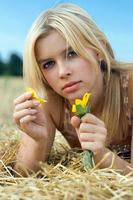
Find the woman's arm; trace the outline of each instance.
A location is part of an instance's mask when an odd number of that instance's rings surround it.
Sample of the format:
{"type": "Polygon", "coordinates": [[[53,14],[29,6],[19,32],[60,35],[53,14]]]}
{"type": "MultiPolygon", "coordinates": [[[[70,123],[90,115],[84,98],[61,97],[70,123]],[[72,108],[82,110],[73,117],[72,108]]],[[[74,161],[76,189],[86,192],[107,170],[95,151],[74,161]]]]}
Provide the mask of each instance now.
{"type": "Polygon", "coordinates": [[[27,169],[33,171],[37,171],[39,166],[39,161],[45,161],[47,158],[50,152],[53,142],[55,134],[55,129],[56,129],[54,124],[50,113],[51,113],[50,109],[51,105],[50,101],[43,106],[38,104],[35,100],[32,100],[32,97],[30,93],[25,93],[20,96],[14,101],[15,106],[13,118],[14,118],[14,121],[17,125],[22,131],[22,135],[16,161],[14,168],[17,171],[24,174],[25,169],[27,169]]]}
{"type": "MultiPolygon", "coordinates": [[[[79,138],[80,143],[83,150],[91,150],[93,153],[95,164],[100,168],[113,168],[119,170],[120,170],[125,174],[129,173],[132,169],[130,168],[133,168],[133,163],[129,163],[122,159],[114,153],[107,148],[105,147],[105,143],[107,135],[107,131],[104,125],[104,122],[103,122],[95,116],[89,113],[85,115],[80,119],[74,115],[71,120],[72,125],[76,128],[77,134],[79,138]]],[[[132,140],[132,151],[133,153],[133,138],[132,140]]],[[[131,158],[133,158],[133,154],[131,156],[131,158]]]]}
{"type": "Polygon", "coordinates": [[[46,136],[41,139],[43,140],[37,141],[35,140],[28,135],[26,133],[22,132],[20,143],[20,146],[18,150],[16,161],[14,168],[17,172],[23,174],[21,175],[26,175],[27,171],[27,169],[29,173],[33,171],[36,172],[38,169],[39,171],[39,161],[46,161],[50,153],[52,146],[55,134],[55,128],[53,124],[52,124],[49,119],[49,126],[47,129],[47,133],[44,135],[46,136]]]}
{"type": "MultiPolygon", "coordinates": [[[[106,149],[104,153],[103,152],[103,156],[102,153],[100,157],[100,155],[95,155],[96,162],[99,162],[103,157],[103,163],[102,161],[100,167],[102,168],[109,167],[109,166],[114,168],[117,169],[122,170],[124,174],[126,174],[132,171],[133,173],[133,123],[132,125],[132,135],[131,139],[132,137],[131,144],[131,163],[129,163],[122,159],[118,156],[112,152],[108,149],[106,149]],[[105,161],[104,158],[106,157],[107,157],[105,161]]],[[[129,76],[128,85],[128,94],[129,106],[130,112],[132,116],[131,119],[133,116],[133,70],[128,72],[129,76]]]]}
{"type": "MultiPolygon", "coordinates": [[[[99,166],[97,167],[104,168],[111,168],[116,169],[121,171],[124,175],[129,173],[132,172],[131,175],[133,175],[133,137],[132,137],[131,148],[131,163],[128,162],[124,160],[118,156],[110,150],[106,148],[104,152],[102,153],[104,154],[98,154],[94,155],[95,163],[99,166]]],[[[133,136],[133,128],[132,130],[132,136],[133,136]]]]}

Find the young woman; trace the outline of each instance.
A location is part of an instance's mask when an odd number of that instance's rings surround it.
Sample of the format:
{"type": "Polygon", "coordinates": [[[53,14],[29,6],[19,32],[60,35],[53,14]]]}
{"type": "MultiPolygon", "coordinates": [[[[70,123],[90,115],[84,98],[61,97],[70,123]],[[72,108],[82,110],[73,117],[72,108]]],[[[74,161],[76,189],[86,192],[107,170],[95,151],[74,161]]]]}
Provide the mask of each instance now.
{"type": "Polygon", "coordinates": [[[113,167],[122,170],[124,174],[127,174],[133,166],[133,94],[132,90],[133,86],[133,64],[122,63],[117,61],[114,56],[113,51],[105,35],[99,29],[88,14],[88,13],[77,6],[72,4],[62,4],[41,14],[32,26],[27,39],[24,57],[24,74],[25,80],[28,86],[33,88],[40,94],[43,92],[47,97],[47,101],[44,105],[33,99],[31,92],[26,92],[14,100],[15,107],[13,117],[16,124],[22,131],[22,141],[19,149],[15,166],[16,171],[24,167],[35,171],[39,168],[38,161],[45,161],[48,157],[54,140],[56,128],[62,133],[72,148],[77,147],[87,150],[88,149],[92,151],[94,155],[94,160],[96,164],[108,153],[107,158],[101,163],[100,168],[110,167],[113,159],[113,167]],[[90,104],[91,106],[91,113],[88,113],[80,119],[71,112],[72,105],[77,98],[82,98],[86,92],[92,93],[90,104]],[[113,152],[114,150],[119,154],[116,156],[113,152]]]}

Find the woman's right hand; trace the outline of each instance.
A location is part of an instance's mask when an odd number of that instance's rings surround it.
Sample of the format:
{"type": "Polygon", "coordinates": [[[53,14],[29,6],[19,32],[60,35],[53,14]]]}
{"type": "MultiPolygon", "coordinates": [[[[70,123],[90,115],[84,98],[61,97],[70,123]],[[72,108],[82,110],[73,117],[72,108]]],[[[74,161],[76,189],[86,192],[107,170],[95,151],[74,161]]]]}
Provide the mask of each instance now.
{"type": "Polygon", "coordinates": [[[28,92],[24,93],[20,96],[14,100],[14,107],[13,120],[18,127],[20,129],[23,131],[35,140],[37,141],[41,141],[42,139],[46,138],[46,135],[45,135],[47,131],[44,130],[46,130],[45,126],[46,122],[46,118],[44,112],[43,106],[36,100],[32,99],[32,94],[31,92],[28,92]]]}

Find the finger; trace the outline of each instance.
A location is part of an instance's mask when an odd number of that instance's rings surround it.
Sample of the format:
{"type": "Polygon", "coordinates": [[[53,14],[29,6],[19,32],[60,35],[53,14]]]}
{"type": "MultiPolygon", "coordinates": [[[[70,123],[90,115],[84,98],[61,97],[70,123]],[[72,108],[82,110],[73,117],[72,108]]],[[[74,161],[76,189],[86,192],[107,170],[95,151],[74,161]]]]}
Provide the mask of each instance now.
{"type": "Polygon", "coordinates": [[[71,123],[73,127],[77,129],[80,125],[81,120],[80,119],[79,117],[75,116],[74,115],[71,119],[71,123]]]}
{"type": "Polygon", "coordinates": [[[81,142],[81,146],[83,150],[89,150],[93,152],[95,154],[96,154],[101,151],[104,149],[102,148],[104,148],[102,143],[98,142],[81,142]]]}
{"type": "Polygon", "coordinates": [[[42,142],[42,134],[40,130],[39,132],[39,126],[38,128],[38,132],[36,132],[36,125],[34,125],[35,123],[35,121],[37,117],[34,115],[35,116],[28,115],[26,116],[20,120],[20,129],[25,132],[31,137],[37,141],[37,140],[41,140],[42,142]]]}
{"type": "Polygon", "coordinates": [[[36,119],[36,115],[27,115],[25,116],[24,117],[20,119],[15,119],[14,117],[13,121],[17,126],[20,130],[25,131],[25,129],[28,129],[26,127],[30,125],[28,123],[35,120],[36,119]]]}
{"type": "Polygon", "coordinates": [[[32,97],[32,93],[31,92],[27,92],[25,93],[24,93],[20,96],[15,99],[14,101],[14,105],[16,105],[30,99],[32,97]]]}
{"type": "Polygon", "coordinates": [[[22,103],[20,103],[16,105],[14,110],[17,111],[19,111],[23,109],[32,108],[37,106],[41,103],[35,100],[28,100],[22,103]]]}
{"type": "Polygon", "coordinates": [[[26,124],[36,119],[36,116],[34,115],[35,116],[29,115],[26,116],[20,119],[20,125],[23,129],[24,128],[28,125],[26,124]]]}
{"type": "Polygon", "coordinates": [[[13,115],[14,119],[19,120],[25,116],[28,115],[33,115],[37,113],[37,110],[35,109],[25,109],[18,112],[15,112],[13,115]]]}
{"type": "Polygon", "coordinates": [[[100,133],[106,135],[107,133],[107,129],[105,127],[98,125],[96,125],[88,123],[81,123],[79,128],[79,132],[82,133],[82,132],[89,133],[100,133]]]}
{"type": "Polygon", "coordinates": [[[81,142],[95,142],[99,141],[97,142],[102,141],[100,142],[105,143],[106,137],[104,135],[100,134],[88,133],[90,134],[84,133],[83,133],[79,134],[80,143],[81,142]]]}
{"type": "Polygon", "coordinates": [[[29,135],[33,137],[33,128],[32,121],[33,123],[36,118],[35,114],[34,116],[28,115],[26,116],[23,118],[21,118],[19,127],[20,129],[21,130],[25,132],[29,135]]]}
{"type": "Polygon", "coordinates": [[[13,123],[19,127],[20,127],[20,121],[17,119],[13,118],[13,123]]]}
{"type": "Polygon", "coordinates": [[[86,123],[90,123],[95,124],[101,126],[103,126],[104,128],[105,125],[103,121],[98,118],[94,115],[90,113],[88,113],[84,115],[81,119],[82,122],[86,123]]]}

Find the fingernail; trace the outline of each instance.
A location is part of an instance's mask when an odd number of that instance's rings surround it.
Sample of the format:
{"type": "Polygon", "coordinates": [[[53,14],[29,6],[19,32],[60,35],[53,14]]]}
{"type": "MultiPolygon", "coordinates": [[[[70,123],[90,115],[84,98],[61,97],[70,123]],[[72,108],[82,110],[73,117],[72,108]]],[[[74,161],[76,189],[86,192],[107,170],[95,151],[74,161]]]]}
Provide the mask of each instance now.
{"type": "Polygon", "coordinates": [[[26,92],[26,95],[32,95],[32,92],[26,92]]]}
{"type": "Polygon", "coordinates": [[[39,105],[41,103],[38,101],[34,100],[33,103],[35,105],[39,105]]]}

